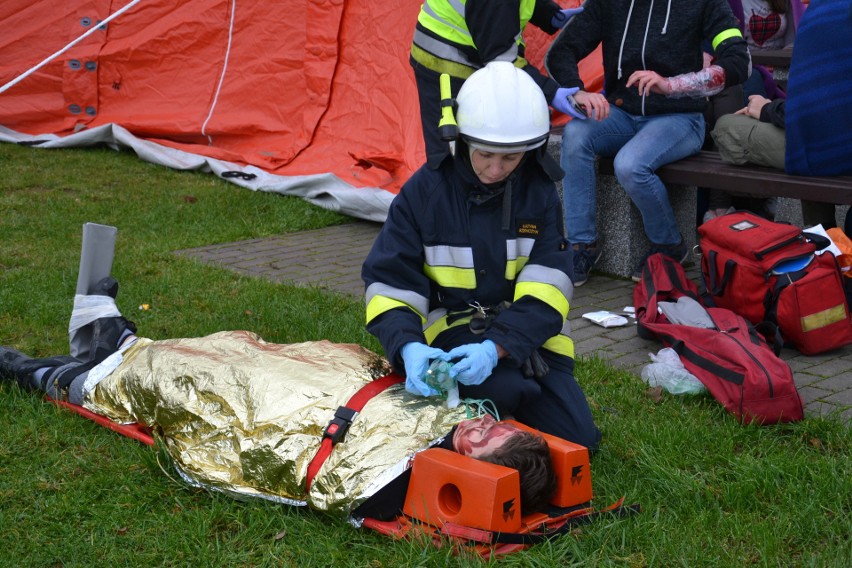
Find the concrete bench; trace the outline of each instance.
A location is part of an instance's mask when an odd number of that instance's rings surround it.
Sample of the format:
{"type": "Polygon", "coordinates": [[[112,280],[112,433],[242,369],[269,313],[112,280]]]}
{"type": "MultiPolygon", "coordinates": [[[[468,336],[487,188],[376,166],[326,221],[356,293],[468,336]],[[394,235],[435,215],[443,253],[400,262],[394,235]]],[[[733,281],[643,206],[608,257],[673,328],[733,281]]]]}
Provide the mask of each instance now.
{"type": "MultiPolygon", "coordinates": [[[[720,189],[733,194],[781,198],[776,219],[801,226],[802,220],[799,198],[838,204],[852,205],[852,176],[824,177],[794,176],[776,169],[749,165],[740,166],[723,163],[716,151],[701,151],[696,155],[662,167],[656,172],[668,187],[670,201],[683,238],[690,248],[697,244],[696,225],[697,187],[720,189]]],[[[602,255],[595,270],[616,276],[629,277],[650,245],[645,235],[640,214],[614,176],[612,159],[600,158],[597,165],[597,224],[602,255]]],[[[558,159],[562,139],[556,136],[549,151],[558,159]]],[[[842,218],[846,208],[837,208],[838,224],[842,227],[842,218]]]]}
{"type": "MultiPolygon", "coordinates": [[[[611,160],[601,159],[597,165],[597,215],[598,245],[602,252],[601,257],[594,270],[613,276],[630,277],[641,259],[650,246],[643,227],[641,215],[613,174],[611,160]]],[[[695,186],[671,185],[668,189],[669,197],[679,228],[687,246],[692,247],[696,244],[696,226],[697,192],[695,186]]],[[[554,134],[551,139],[548,151],[558,162],[561,146],[561,136],[554,134]]]]}

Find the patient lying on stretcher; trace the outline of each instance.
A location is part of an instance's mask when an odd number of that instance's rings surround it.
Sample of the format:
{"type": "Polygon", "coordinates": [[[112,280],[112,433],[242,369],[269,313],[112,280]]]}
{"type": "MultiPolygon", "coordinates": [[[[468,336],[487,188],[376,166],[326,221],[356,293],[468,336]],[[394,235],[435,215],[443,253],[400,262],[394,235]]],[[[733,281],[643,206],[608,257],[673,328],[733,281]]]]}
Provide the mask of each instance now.
{"type": "MultiPolygon", "coordinates": [[[[154,341],[136,336],[136,327],[121,316],[100,318],[90,323],[92,339],[87,361],[64,356],[35,360],[9,347],[0,347],[0,378],[16,381],[22,387],[77,404],[119,423],[138,423],[150,426],[161,437],[182,476],[193,484],[242,496],[255,496],[326,511],[339,511],[357,518],[394,516],[402,506],[412,455],[434,445],[472,457],[518,469],[521,482],[521,500],[523,513],[543,509],[554,489],[555,477],[547,445],[542,438],[495,420],[489,413],[470,420],[464,405],[450,410],[438,400],[410,396],[399,382],[370,397],[311,479],[310,466],[322,444],[324,431],[340,407],[345,407],[361,388],[382,374],[378,356],[360,346],[319,341],[285,345],[268,343],[253,333],[242,331],[221,332],[206,337],[154,341]]],[[[97,286],[114,298],[118,286],[111,278],[97,286]]]]}

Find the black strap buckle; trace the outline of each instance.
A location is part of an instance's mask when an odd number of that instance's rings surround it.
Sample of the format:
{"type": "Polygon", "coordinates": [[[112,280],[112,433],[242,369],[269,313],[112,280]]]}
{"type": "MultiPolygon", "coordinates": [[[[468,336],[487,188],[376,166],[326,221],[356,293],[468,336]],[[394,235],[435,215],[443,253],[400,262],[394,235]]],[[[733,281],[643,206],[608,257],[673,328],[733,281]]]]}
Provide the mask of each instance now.
{"type": "Polygon", "coordinates": [[[357,411],[341,405],[337,410],[333,419],[331,420],[323,433],[323,438],[329,438],[334,446],[342,440],[349,427],[357,414],[357,411]]]}
{"type": "Polygon", "coordinates": [[[245,181],[249,181],[253,180],[258,177],[256,174],[235,170],[231,171],[225,171],[221,173],[221,177],[227,179],[233,178],[237,178],[241,179],[245,181]]]}

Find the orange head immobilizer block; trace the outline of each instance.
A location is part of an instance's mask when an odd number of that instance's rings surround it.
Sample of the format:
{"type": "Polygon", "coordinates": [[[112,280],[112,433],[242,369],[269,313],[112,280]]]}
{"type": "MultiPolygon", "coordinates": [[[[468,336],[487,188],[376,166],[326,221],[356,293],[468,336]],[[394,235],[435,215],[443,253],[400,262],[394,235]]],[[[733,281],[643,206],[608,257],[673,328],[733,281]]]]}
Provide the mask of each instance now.
{"type": "Polygon", "coordinates": [[[557,479],[557,489],[550,501],[553,506],[566,508],[575,506],[589,502],[592,498],[592,487],[589,454],[586,447],[540,431],[512,420],[504,421],[513,425],[519,429],[531,432],[544,438],[548,445],[557,479]]]}
{"type": "Polygon", "coordinates": [[[431,448],[418,453],[414,459],[411,477],[403,509],[407,516],[438,527],[448,522],[465,526],[497,531],[517,531],[521,526],[519,474],[516,470],[467,457],[451,451],[439,448],[431,448]]]}
{"type": "MultiPolygon", "coordinates": [[[[467,457],[448,450],[432,448],[416,454],[403,510],[407,516],[436,527],[449,523],[498,532],[518,532],[522,526],[520,498],[520,477],[516,470],[467,457]]],[[[518,428],[542,436],[548,444],[557,478],[557,487],[550,503],[555,506],[566,508],[588,503],[592,497],[591,475],[587,448],[541,432],[514,421],[506,421],[518,428]]]]}

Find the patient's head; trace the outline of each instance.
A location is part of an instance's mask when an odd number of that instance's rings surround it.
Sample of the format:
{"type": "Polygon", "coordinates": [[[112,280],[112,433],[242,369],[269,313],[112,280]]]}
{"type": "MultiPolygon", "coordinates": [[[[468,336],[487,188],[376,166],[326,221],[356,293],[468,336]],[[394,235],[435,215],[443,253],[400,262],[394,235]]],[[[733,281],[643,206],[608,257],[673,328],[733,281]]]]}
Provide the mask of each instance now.
{"type": "Polygon", "coordinates": [[[482,417],[460,423],[457,428],[453,438],[453,446],[458,453],[481,460],[516,469],[520,476],[520,491],[522,514],[543,510],[555,490],[556,479],[547,443],[539,436],[519,429],[512,425],[497,421],[487,414],[482,417]]]}

